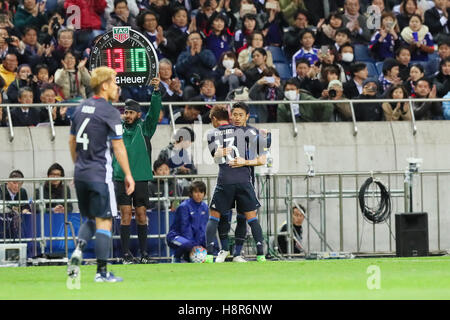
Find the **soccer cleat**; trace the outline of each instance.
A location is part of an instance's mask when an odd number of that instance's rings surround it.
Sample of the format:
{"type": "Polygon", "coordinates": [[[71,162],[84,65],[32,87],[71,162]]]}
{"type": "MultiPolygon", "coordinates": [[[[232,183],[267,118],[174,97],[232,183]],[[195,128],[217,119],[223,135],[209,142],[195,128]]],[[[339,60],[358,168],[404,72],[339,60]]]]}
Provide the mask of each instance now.
{"type": "Polygon", "coordinates": [[[135,264],[137,262],[136,259],[137,258],[134,258],[132,254],[128,252],[129,253],[125,253],[122,258],[122,264],[135,264]]]}
{"type": "Polygon", "coordinates": [[[68,264],[68,266],[67,273],[69,277],[74,278],[78,277],[78,276],[80,272],[80,267],[82,260],[82,251],[77,247],[74,251],[72,255],[68,264]]]}
{"type": "Polygon", "coordinates": [[[112,272],[107,272],[105,273],[96,273],[96,275],[94,281],[97,282],[122,282],[123,280],[124,279],[120,277],[116,277],[112,272]]]}
{"type": "Polygon", "coordinates": [[[215,262],[218,263],[223,263],[229,255],[230,253],[229,251],[221,250],[220,251],[217,256],[215,262]]]}
{"type": "Polygon", "coordinates": [[[233,257],[233,261],[232,259],[233,262],[244,263],[248,261],[241,255],[233,257]]]}
{"type": "Polygon", "coordinates": [[[257,257],[257,261],[260,262],[266,262],[266,257],[263,255],[258,255],[257,257]]]}
{"type": "Polygon", "coordinates": [[[206,259],[205,259],[204,263],[214,263],[213,255],[206,255],[206,259]]]}

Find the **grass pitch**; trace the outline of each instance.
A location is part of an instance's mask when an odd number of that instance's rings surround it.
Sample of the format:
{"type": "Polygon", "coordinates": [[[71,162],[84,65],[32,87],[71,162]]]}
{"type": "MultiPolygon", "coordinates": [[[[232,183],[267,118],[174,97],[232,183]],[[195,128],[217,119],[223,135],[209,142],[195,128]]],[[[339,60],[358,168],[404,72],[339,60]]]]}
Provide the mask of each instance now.
{"type": "Polygon", "coordinates": [[[82,266],[80,289],[69,290],[66,285],[66,266],[40,267],[0,268],[0,299],[117,299],[200,300],[219,299],[248,300],[271,299],[277,300],[338,299],[450,299],[450,257],[422,257],[420,258],[390,258],[339,260],[301,261],[285,262],[278,261],[262,263],[252,262],[241,264],[233,263],[211,264],[164,264],[142,265],[110,265],[109,270],[125,279],[122,283],[93,283],[96,266],[82,266]],[[371,277],[370,266],[379,266],[380,288],[369,290],[367,283],[376,284],[371,277]]]}

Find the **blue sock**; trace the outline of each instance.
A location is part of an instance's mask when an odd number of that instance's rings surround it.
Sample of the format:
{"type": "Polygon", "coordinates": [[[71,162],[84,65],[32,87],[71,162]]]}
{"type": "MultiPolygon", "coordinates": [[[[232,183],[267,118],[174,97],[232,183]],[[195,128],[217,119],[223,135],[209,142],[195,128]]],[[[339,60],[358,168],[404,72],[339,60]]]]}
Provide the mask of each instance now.
{"type": "Polygon", "coordinates": [[[251,229],[253,237],[256,243],[257,255],[262,255],[264,254],[263,247],[263,242],[264,242],[262,230],[257,218],[256,217],[249,220],[248,219],[248,223],[251,229]]]}
{"type": "Polygon", "coordinates": [[[106,230],[98,229],[95,235],[96,235],[95,251],[97,260],[97,273],[106,273],[106,263],[108,258],[110,254],[111,236],[111,232],[106,230]]]}
{"type": "Polygon", "coordinates": [[[92,239],[96,231],[96,224],[94,220],[89,219],[81,225],[80,230],[79,228],[78,239],[77,244],[79,248],[83,251],[88,242],[92,239]]]}
{"type": "Polygon", "coordinates": [[[236,218],[237,224],[236,223],[235,236],[235,247],[234,256],[238,256],[241,255],[242,248],[245,241],[247,231],[246,220],[244,215],[238,214],[236,218]]]}
{"type": "Polygon", "coordinates": [[[214,242],[216,235],[217,230],[219,221],[220,219],[210,216],[206,227],[206,238],[207,254],[211,256],[214,252],[214,242]]]}

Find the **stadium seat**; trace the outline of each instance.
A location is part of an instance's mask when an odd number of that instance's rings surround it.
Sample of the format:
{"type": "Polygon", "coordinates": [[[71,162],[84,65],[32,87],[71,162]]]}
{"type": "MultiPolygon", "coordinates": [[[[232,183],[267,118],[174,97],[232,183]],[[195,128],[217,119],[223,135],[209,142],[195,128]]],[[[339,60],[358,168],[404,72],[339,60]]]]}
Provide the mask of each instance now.
{"type": "Polygon", "coordinates": [[[282,80],[286,80],[292,78],[292,71],[288,64],[286,63],[274,62],[275,68],[278,72],[282,80]]]}
{"type": "Polygon", "coordinates": [[[354,44],[354,51],[355,61],[369,62],[373,62],[374,64],[375,60],[370,56],[369,50],[367,45],[356,44],[355,46],[354,44]]]}
{"type": "Polygon", "coordinates": [[[376,68],[379,75],[383,74],[382,73],[383,66],[384,62],[382,61],[378,62],[376,62],[376,68]]]}
{"type": "Polygon", "coordinates": [[[274,64],[275,63],[288,63],[287,59],[283,51],[280,47],[273,46],[269,46],[267,49],[271,52],[274,64]]]}
{"type": "Polygon", "coordinates": [[[368,73],[368,77],[373,78],[374,78],[378,79],[379,75],[377,68],[374,63],[366,62],[364,63],[367,65],[368,73]]]}

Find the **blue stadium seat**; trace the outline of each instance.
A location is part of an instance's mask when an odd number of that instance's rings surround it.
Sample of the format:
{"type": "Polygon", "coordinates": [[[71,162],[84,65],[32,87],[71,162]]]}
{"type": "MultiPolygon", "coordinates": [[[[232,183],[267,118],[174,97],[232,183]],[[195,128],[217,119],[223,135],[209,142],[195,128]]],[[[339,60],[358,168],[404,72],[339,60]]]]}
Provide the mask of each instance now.
{"type": "Polygon", "coordinates": [[[384,62],[382,61],[380,62],[376,62],[376,68],[379,75],[383,74],[382,73],[383,66],[384,62]]]}
{"type": "Polygon", "coordinates": [[[292,71],[288,64],[286,63],[274,62],[275,68],[278,72],[282,80],[286,80],[292,78],[292,71]]]}
{"type": "Polygon", "coordinates": [[[288,62],[283,50],[279,47],[273,46],[269,46],[267,49],[271,52],[274,64],[275,63],[288,63],[288,62]]]}
{"type": "Polygon", "coordinates": [[[361,61],[366,62],[366,61],[375,63],[374,62],[376,61],[370,56],[369,50],[367,45],[356,44],[355,46],[354,44],[354,51],[355,61],[361,61]]]}
{"type": "Polygon", "coordinates": [[[370,78],[374,78],[378,79],[379,75],[377,68],[374,63],[366,62],[364,63],[367,65],[368,73],[368,77],[370,78]]]}

